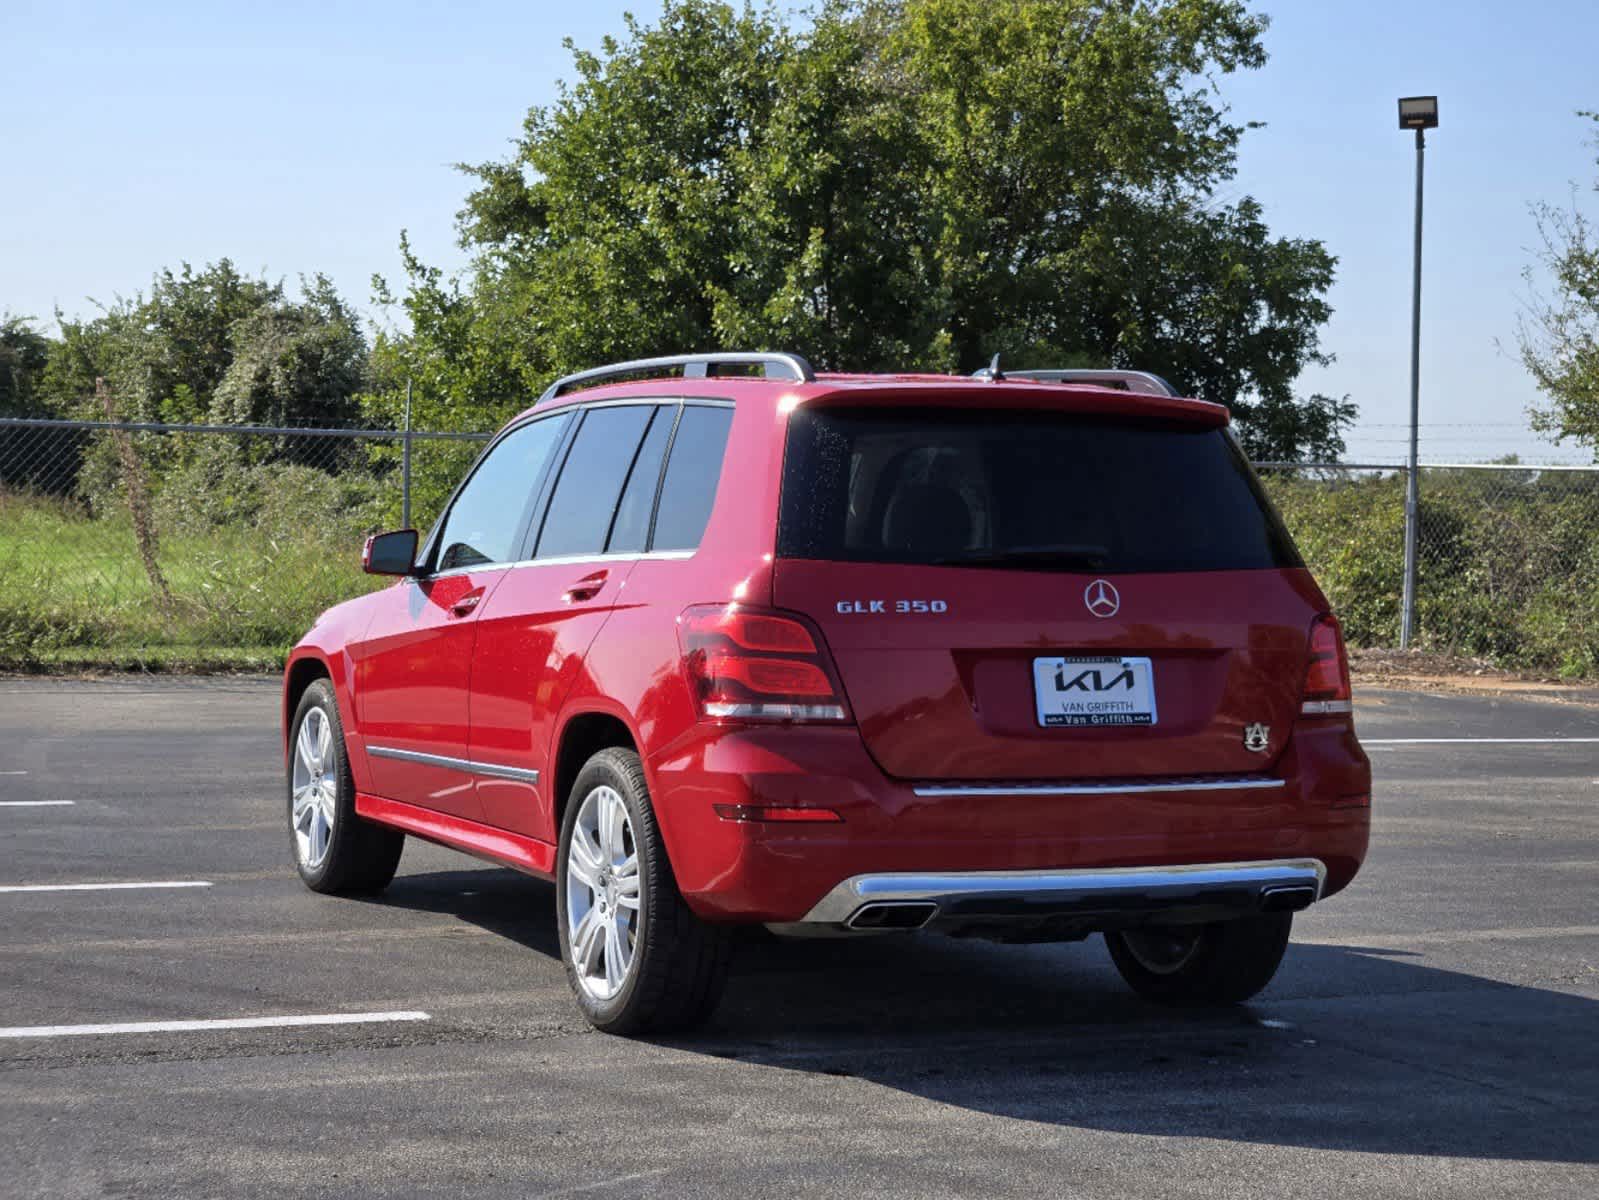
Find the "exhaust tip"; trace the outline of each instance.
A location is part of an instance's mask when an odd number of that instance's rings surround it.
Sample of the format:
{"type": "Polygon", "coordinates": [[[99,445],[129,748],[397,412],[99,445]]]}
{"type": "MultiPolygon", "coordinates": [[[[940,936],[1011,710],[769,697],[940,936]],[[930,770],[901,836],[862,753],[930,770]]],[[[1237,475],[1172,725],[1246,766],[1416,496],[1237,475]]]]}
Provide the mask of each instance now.
{"type": "Polygon", "coordinates": [[[1293,912],[1302,910],[1310,906],[1317,898],[1317,889],[1309,885],[1290,885],[1267,888],[1263,890],[1260,897],[1260,908],[1266,912],[1293,912]]]}
{"type": "Polygon", "coordinates": [[[865,931],[906,931],[918,929],[925,925],[937,912],[937,904],[925,901],[897,901],[867,904],[855,912],[845,924],[849,929],[865,931]]]}

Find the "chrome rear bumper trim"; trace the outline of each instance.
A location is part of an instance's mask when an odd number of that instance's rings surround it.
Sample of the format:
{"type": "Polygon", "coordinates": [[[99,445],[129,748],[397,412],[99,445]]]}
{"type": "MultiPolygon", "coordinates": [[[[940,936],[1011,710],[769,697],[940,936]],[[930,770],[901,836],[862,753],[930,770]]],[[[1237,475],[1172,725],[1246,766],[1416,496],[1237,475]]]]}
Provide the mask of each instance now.
{"type": "Polygon", "coordinates": [[[1030,795],[1048,796],[1138,794],[1232,790],[1273,789],[1285,786],[1285,780],[1258,776],[1231,778],[1177,779],[1096,783],[1019,783],[927,784],[913,785],[914,794],[924,797],[1030,795]]]}
{"type": "Polygon", "coordinates": [[[925,901],[937,904],[939,912],[928,922],[936,926],[941,917],[996,918],[1112,911],[1124,914],[1168,914],[1203,909],[1221,903],[1234,907],[1258,905],[1265,894],[1284,888],[1312,888],[1319,900],[1326,875],[1325,865],[1315,858],[1153,867],[1097,868],[1030,871],[999,871],[862,874],[844,880],[827,893],[803,918],[803,923],[844,926],[867,904],[925,901]]]}

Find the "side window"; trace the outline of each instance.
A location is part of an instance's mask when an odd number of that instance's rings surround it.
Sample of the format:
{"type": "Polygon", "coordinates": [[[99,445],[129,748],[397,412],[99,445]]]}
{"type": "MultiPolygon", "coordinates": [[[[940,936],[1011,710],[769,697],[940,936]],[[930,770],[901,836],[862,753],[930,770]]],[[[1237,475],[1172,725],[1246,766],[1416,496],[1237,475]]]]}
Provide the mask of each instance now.
{"type": "Polygon", "coordinates": [[[607,553],[640,553],[646,549],[651,517],[666,451],[677,416],[677,405],[659,407],[652,419],[628,477],[606,547],[607,553]]]}
{"type": "Polygon", "coordinates": [[[535,557],[546,558],[568,555],[598,554],[603,552],[623,487],[655,408],[647,405],[595,408],[587,411],[558,477],[543,523],[535,557]]]}
{"type": "Polygon", "coordinates": [[[436,569],[440,571],[512,561],[517,557],[522,531],[542,477],[561,438],[567,421],[557,417],[532,422],[510,433],[491,449],[454,500],[441,528],[436,569]]]}
{"type": "Polygon", "coordinates": [[[664,478],[651,550],[697,550],[713,507],[733,415],[732,408],[686,405],[678,424],[664,478]]]}

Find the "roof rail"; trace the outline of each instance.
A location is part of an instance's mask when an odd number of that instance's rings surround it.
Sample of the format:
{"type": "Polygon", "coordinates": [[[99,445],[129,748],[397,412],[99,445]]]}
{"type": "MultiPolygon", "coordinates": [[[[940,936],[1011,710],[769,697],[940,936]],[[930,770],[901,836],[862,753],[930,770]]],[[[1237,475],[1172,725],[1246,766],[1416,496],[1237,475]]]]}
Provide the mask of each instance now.
{"type": "MultiPolygon", "coordinates": [[[[1150,372],[1116,369],[1043,369],[1039,370],[1006,370],[1001,378],[1054,382],[1092,384],[1114,387],[1142,394],[1176,397],[1179,393],[1166,380],[1150,372]]],[[[984,367],[973,374],[978,377],[990,378],[992,369],[984,367]]]]}
{"type": "Polygon", "coordinates": [[[766,378],[786,378],[798,382],[813,382],[816,375],[804,357],[791,353],[717,352],[640,359],[603,366],[561,377],[549,386],[540,398],[540,403],[553,399],[580,386],[597,384],[604,380],[635,376],[665,376],[671,369],[682,368],[682,378],[708,378],[718,373],[713,368],[723,366],[761,366],[766,378]]]}

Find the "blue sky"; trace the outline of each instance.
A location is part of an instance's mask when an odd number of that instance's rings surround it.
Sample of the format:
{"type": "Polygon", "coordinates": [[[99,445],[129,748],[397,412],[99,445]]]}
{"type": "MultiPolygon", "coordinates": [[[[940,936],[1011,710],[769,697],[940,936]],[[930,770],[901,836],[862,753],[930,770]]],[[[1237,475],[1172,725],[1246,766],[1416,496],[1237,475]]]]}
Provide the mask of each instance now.
{"type": "MultiPolygon", "coordinates": [[[[288,278],[321,269],[353,300],[367,302],[371,274],[398,275],[397,234],[404,228],[425,260],[459,263],[452,224],[467,187],[451,164],[503,156],[529,105],[547,101],[570,65],[562,37],[593,47],[630,10],[647,21],[660,7],[651,0],[562,3],[465,0],[448,6],[408,2],[114,3],[83,0],[5,0],[6,71],[0,75],[0,111],[7,112],[7,176],[0,190],[0,311],[46,317],[146,287],[156,267],[230,256],[244,269],[288,278]]],[[[1325,343],[1339,361],[1305,373],[1301,389],[1348,393],[1363,407],[1350,454],[1386,462],[1402,456],[1406,416],[1413,146],[1394,118],[1397,95],[1439,93],[1443,126],[1429,138],[1423,353],[1423,459],[1462,462],[1515,451],[1532,460],[1587,460],[1526,433],[1525,410],[1537,394],[1514,356],[1516,314],[1527,289],[1520,276],[1537,236],[1527,207],[1533,200],[1567,201],[1572,181],[1588,185],[1599,170],[1579,108],[1599,108],[1599,6],[1592,0],[1456,0],[1256,0],[1273,19],[1265,69],[1221,84],[1238,118],[1268,123],[1247,137],[1232,195],[1254,194],[1279,233],[1323,238],[1341,261],[1325,343]]]]}

